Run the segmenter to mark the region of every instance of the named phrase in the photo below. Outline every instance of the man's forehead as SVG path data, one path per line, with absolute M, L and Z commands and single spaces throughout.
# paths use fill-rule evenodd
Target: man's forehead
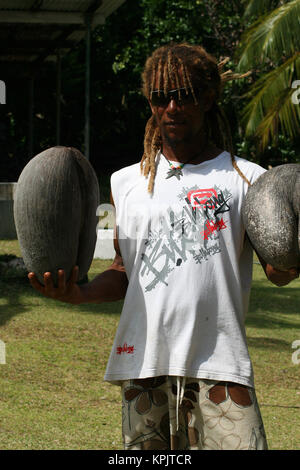
M 183 76 L 182 71 L 178 68 L 179 69 L 174 69 L 170 77 L 169 70 L 166 77 L 166 73 L 167 72 L 163 73 L 163 70 L 159 71 L 156 71 L 155 76 L 155 78 L 153 84 L 153 89 L 162 89 L 166 88 L 166 91 L 170 91 L 179 88 L 184 88 L 188 87 L 188 85 L 184 79 Z

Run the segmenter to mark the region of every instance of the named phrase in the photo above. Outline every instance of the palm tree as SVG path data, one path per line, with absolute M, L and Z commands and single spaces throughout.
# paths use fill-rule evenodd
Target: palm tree
M 283 1 L 265 0 L 251 0 L 247 2 L 244 18 L 251 23 L 242 37 L 238 53 L 239 60 L 238 71 L 243 72 L 251 69 L 258 73 L 258 78 L 251 86 L 249 92 L 245 95 L 250 100 L 242 112 L 242 122 L 245 127 L 245 137 L 253 136 L 258 138 L 260 150 L 264 150 L 268 144 L 276 142 L 279 131 L 293 141 L 300 135 L 300 104 L 296 104 L 292 97 L 295 92 L 295 85 L 300 84 L 295 80 L 300 79 L 300 0 Z

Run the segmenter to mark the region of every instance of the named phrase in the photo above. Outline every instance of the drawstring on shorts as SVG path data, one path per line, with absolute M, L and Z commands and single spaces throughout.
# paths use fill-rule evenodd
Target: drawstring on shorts
M 181 383 L 181 377 L 177 377 L 177 389 L 176 408 L 176 429 L 178 432 L 179 426 L 179 406 L 181 405 L 184 395 L 186 381 L 186 377 L 183 377 Z

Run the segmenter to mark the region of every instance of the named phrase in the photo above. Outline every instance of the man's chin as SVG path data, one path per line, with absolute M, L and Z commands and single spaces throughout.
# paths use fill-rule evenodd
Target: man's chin
M 170 133 L 165 132 L 164 134 L 164 138 L 167 143 L 172 147 L 177 145 L 188 141 L 189 139 L 189 137 L 185 135 L 182 135 Z

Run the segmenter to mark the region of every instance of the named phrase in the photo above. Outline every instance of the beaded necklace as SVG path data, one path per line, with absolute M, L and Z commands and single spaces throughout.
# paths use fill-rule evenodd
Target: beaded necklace
M 189 163 L 201 154 L 207 147 L 207 140 L 206 140 L 202 148 L 203 149 L 187 161 L 176 166 L 164 156 L 167 161 L 169 164 L 170 168 L 165 179 L 168 179 L 174 176 L 175 176 L 179 181 L 182 175 L 183 177 L 182 169 L 185 165 Z
M 185 165 L 189 163 L 197 157 L 200 153 L 199 153 L 195 155 L 190 159 L 187 162 L 181 163 L 177 166 L 174 165 L 164 156 L 168 163 L 169 163 L 170 167 L 167 174 L 166 179 L 168 179 L 174 176 L 179 180 L 180 180 L 180 177 L 183 176 L 182 169 Z

